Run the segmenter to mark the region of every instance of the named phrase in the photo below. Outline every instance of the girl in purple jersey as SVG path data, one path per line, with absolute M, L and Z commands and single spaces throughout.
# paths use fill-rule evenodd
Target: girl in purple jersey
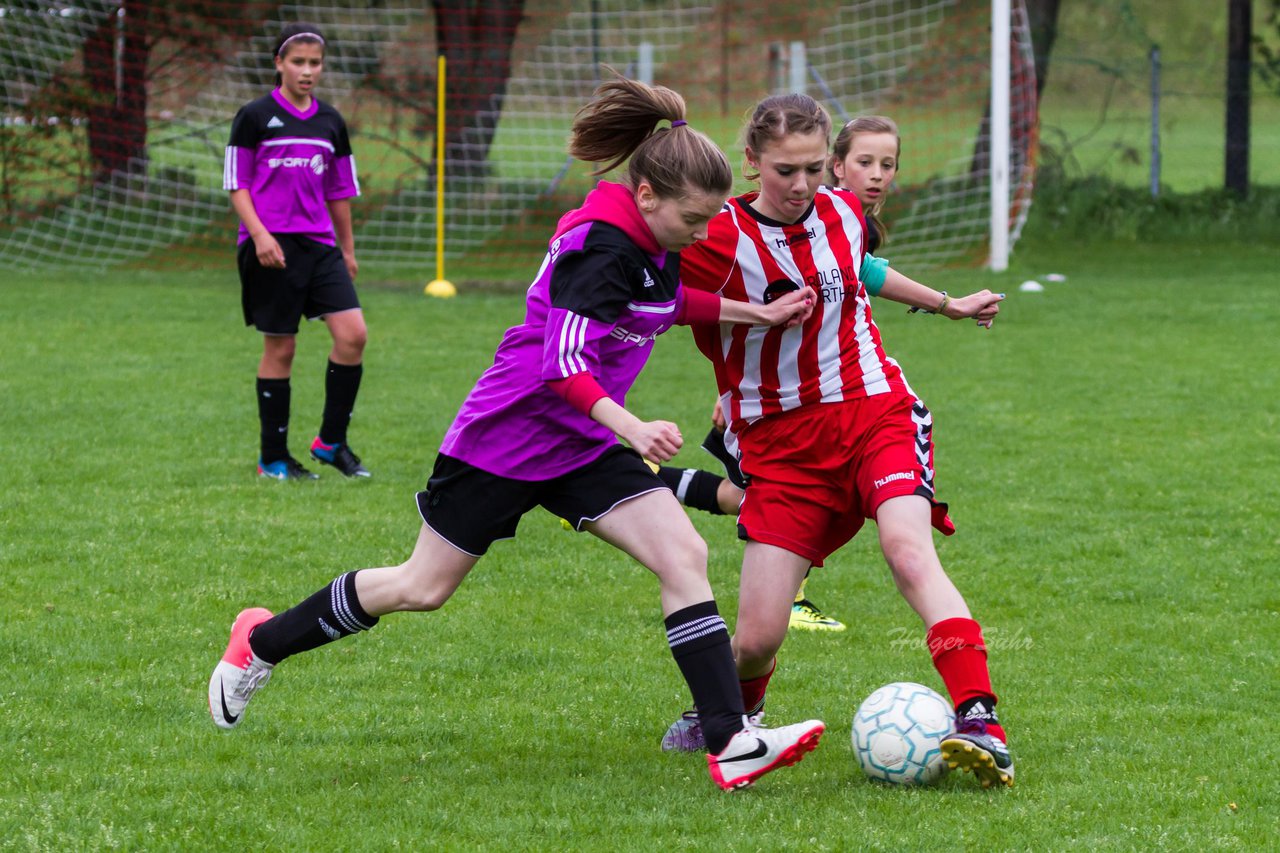
M 605 164 L 598 175 L 630 159 L 623 183 L 601 182 L 581 207 L 563 216 L 528 295 L 525 321 L 507 331 L 493 361 L 466 399 L 446 435 L 426 489 L 416 496 L 423 523 L 412 555 L 401 565 L 347 572 L 290 610 L 275 616 L 260 607 L 241 611 L 232 627 L 230 642 L 209 683 L 209 708 L 217 726 L 237 726 L 248 701 L 283 659 L 374 626 L 382 615 L 399 611 L 433 611 L 443 606 L 494 540 L 513 537 L 522 514 L 540 505 L 629 554 L 657 576 L 668 644 L 703 717 L 710 775 L 725 790 L 742 787 L 776 768 L 794 763 L 815 746 L 824 728 L 820 720 L 763 730 L 745 718 L 727 629 L 717 609 L 706 575 L 706 547 L 673 496 L 645 463 L 668 461 L 683 441 L 674 423 L 642 420 L 625 407 L 625 396 L 648 358 L 655 338 L 676 323 L 795 324 L 813 310 L 815 293 L 807 288 L 766 305 L 735 303 L 680 287 L 680 251 L 702 237 L 731 190 L 732 174 L 725 157 L 707 137 L 686 126 L 684 101 L 676 92 L 620 78 L 604 83 L 575 119 L 569 151 L 580 160 Z
M 240 220 L 238 257 L 245 323 L 262 332 L 264 345 L 257 376 L 261 447 L 257 470 L 261 476 L 287 481 L 316 478 L 289 453 L 287 439 L 291 392 L 290 379 L 300 318 L 323 318 L 333 339 L 326 372 L 324 413 L 320 429 L 310 448 L 312 457 L 350 477 L 370 476 L 347 442 L 347 431 L 361 380 L 367 329 L 353 283 L 357 270 L 349 199 L 360 192 L 345 122 L 336 109 L 312 96 L 323 70 L 325 41 L 316 26 L 294 23 L 283 30 L 274 49 L 278 88 L 241 108 L 234 119 L 224 165 L 224 189 L 230 191 L 232 205 Z

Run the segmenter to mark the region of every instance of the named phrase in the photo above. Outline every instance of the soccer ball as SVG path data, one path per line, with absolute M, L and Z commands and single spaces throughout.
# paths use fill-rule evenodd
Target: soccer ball
M 938 780 L 948 769 L 940 750 L 942 740 L 955 731 L 955 714 L 951 707 L 937 692 L 921 684 L 897 681 L 879 688 L 862 703 L 854 714 L 852 728 L 852 745 L 858 763 L 870 778 L 897 784 L 929 784 Z

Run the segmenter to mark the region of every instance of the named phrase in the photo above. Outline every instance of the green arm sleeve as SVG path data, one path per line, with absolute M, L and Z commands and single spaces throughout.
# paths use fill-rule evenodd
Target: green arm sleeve
M 878 258 L 868 253 L 864 257 L 859 273 L 859 277 L 869 294 L 873 296 L 877 295 L 884 284 L 889 263 L 886 259 Z

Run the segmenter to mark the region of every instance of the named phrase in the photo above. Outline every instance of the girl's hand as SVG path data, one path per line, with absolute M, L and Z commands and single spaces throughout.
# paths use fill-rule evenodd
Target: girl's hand
M 714 427 L 722 433 L 726 431 L 727 427 L 727 423 L 724 414 L 721 399 L 717 397 L 712 413 L 711 420 Z
M 976 320 L 979 327 L 990 329 L 999 310 L 999 304 L 1006 296 L 1002 293 L 997 294 L 985 289 L 964 297 L 950 300 L 942 314 L 951 319 L 972 318 Z
M 811 286 L 806 286 L 798 290 L 787 293 L 762 306 L 762 325 L 782 325 L 788 329 L 802 324 L 812 315 L 816 302 L 817 294 Z
M 284 253 L 275 238 L 268 232 L 264 232 L 261 236 L 254 238 L 255 250 L 259 263 L 266 268 L 284 269 L 286 265 Z
M 674 423 L 663 421 L 640 422 L 627 434 L 622 436 L 641 456 L 659 465 L 668 461 L 682 448 L 683 439 L 678 428 Z
M 354 281 L 358 273 L 358 263 L 353 253 L 349 254 L 344 252 L 343 257 L 345 265 L 351 279 Z

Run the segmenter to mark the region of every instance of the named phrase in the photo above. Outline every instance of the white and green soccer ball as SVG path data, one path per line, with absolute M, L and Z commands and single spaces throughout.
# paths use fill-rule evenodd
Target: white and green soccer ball
M 870 778 L 896 784 L 915 785 L 935 783 L 949 769 L 941 754 L 941 741 L 955 731 L 955 714 L 948 702 L 939 694 L 925 685 L 907 682 L 895 682 L 879 688 L 862 703 L 854 714 L 852 728 L 852 744 L 857 763 Z

